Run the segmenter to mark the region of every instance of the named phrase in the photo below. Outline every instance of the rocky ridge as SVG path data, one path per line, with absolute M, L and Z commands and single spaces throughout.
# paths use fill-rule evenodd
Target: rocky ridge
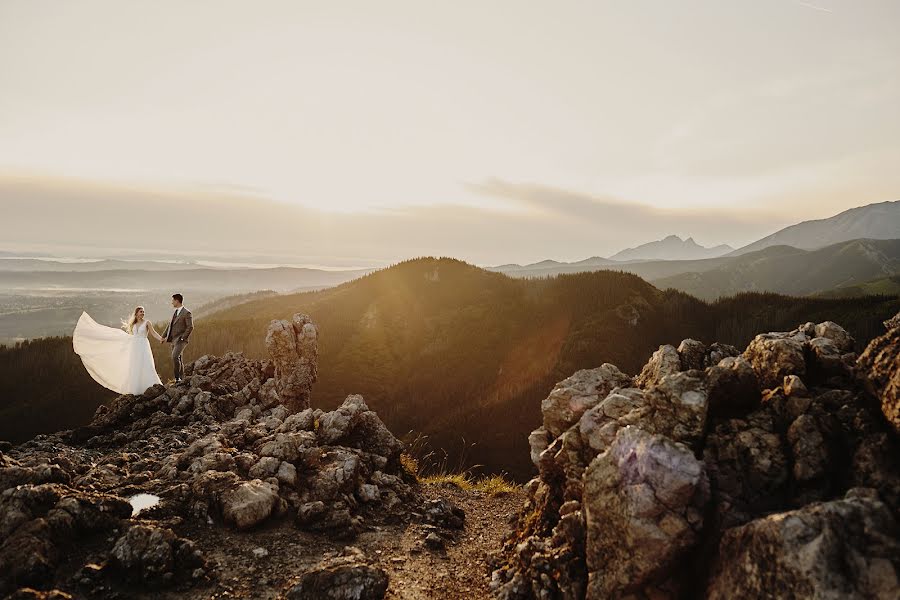
M 897 598 L 900 567 L 900 476 L 897 409 L 900 372 L 900 315 L 885 324 L 889 332 L 874 341 L 857 360 L 850 335 L 834 322 L 804 324 L 792 331 L 758 335 L 743 352 L 725 345 L 685 340 L 678 346 L 661 346 L 635 378 L 609 364 L 578 372 L 558 384 L 542 404 L 543 425 L 530 435 L 531 457 L 540 474 L 526 485 L 527 499 L 501 551 L 493 557 L 492 591 L 505 600 L 607 598 Z
M 192 540 L 173 531 L 209 526 L 237 530 L 253 530 L 275 521 L 292 521 L 299 530 L 325 534 L 329 540 L 349 540 L 381 524 L 418 518 L 425 527 L 461 526 L 464 516 L 451 502 L 428 503 L 423 498 L 414 476 L 403 469 L 400 458 L 403 447 L 360 396 L 350 396 L 334 412 L 309 408 L 309 393 L 317 374 L 317 329 L 306 315 L 295 315 L 292 320 L 271 322 L 266 339 L 272 360 L 250 360 L 239 354 L 200 358 L 187 368 L 185 380 L 175 385 L 150 387 L 144 394 L 119 396 L 110 406 L 101 406 L 89 426 L 44 436 L 0 452 L 0 596 L 28 597 L 27 587 L 62 589 L 53 593 L 92 597 L 122 597 L 123 585 L 185 590 L 217 579 L 217 569 Z M 284 592 L 290 597 L 308 597 L 303 590 L 329 585 L 337 597 L 383 597 L 387 576 L 374 567 L 344 558 L 339 568 L 321 564 Z M 158 498 L 158 505 L 147 510 L 152 519 L 138 519 L 130 500 L 140 493 Z M 91 549 L 83 565 L 73 570 L 69 554 Z M 370 595 L 352 595 L 362 579 L 372 591 Z

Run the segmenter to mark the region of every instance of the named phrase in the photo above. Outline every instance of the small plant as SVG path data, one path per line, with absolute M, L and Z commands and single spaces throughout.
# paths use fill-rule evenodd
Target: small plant
M 486 494 L 492 497 L 503 495 L 516 492 L 519 488 L 519 486 L 506 478 L 506 475 L 492 475 L 481 478 L 474 484 L 473 489 Z
M 437 474 L 421 478 L 420 481 L 423 485 L 452 485 L 464 491 L 471 491 L 474 487 L 472 481 L 467 473 L 444 473 L 442 474 Z
M 401 464 L 406 472 L 415 476 L 422 485 L 450 485 L 464 491 L 476 491 L 493 497 L 517 491 L 519 487 L 502 475 L 489 475 L 478 477 L 472 474 L 482 466 L 477 464 L 466 466 L 469 453 L 476 444 L 466 444 L 463 439 L 463 451 L 455 464 L 451 465 L 448 452 L 442 448 L 436 452 L 431 447 L 427 436 L 419 432 L 410 431 L 404 438 L 405 449 L 400 458 Z
M 418 460 L 412 455 L 406 452 L 401 452 L 400 459 L 401 466 L 406 473 L 414 477 L 418 478 L 419 474 L 420 464 Z

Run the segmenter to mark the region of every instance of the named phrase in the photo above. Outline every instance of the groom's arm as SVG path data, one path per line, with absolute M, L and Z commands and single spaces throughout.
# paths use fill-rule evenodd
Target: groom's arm
M 190 312 L 187 312 L 185 316 L 186 329 L 185 330 L 181 337 L 181 340 L 187 342 L 189 337 L 193 330 L 192 315 Z

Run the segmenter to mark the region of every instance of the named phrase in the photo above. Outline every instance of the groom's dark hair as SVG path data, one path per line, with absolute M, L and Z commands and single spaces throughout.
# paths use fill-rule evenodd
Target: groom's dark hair
M 183 303 L 183 296 L 179 293 L 175 293 L 177 294 L 173 294 L 172 298 L 176 300 L 180 303 Z

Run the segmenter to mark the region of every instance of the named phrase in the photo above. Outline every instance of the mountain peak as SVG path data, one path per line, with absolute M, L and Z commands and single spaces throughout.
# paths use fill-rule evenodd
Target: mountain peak
M 700 245 L 691 237 L 683 239 L 672 233 L 661 240 L 647 243 L 633 248 L 626 249 L 610 257 L 611 260 L 620 261 L 643 260 L 692 260 L 718 257 L 728 253 L 734 249 L 729 246 L 723 245 L 708 248 Z
M 900 201 L 886 201 L 848 209 L 829 218 L 805 221 L 785 228 L 735 251 L 733 255 L 740 255 L 777 245 L 785 245 L 806 250 L 813 250 L 856 239 L 895 239 L 900 237 Z

